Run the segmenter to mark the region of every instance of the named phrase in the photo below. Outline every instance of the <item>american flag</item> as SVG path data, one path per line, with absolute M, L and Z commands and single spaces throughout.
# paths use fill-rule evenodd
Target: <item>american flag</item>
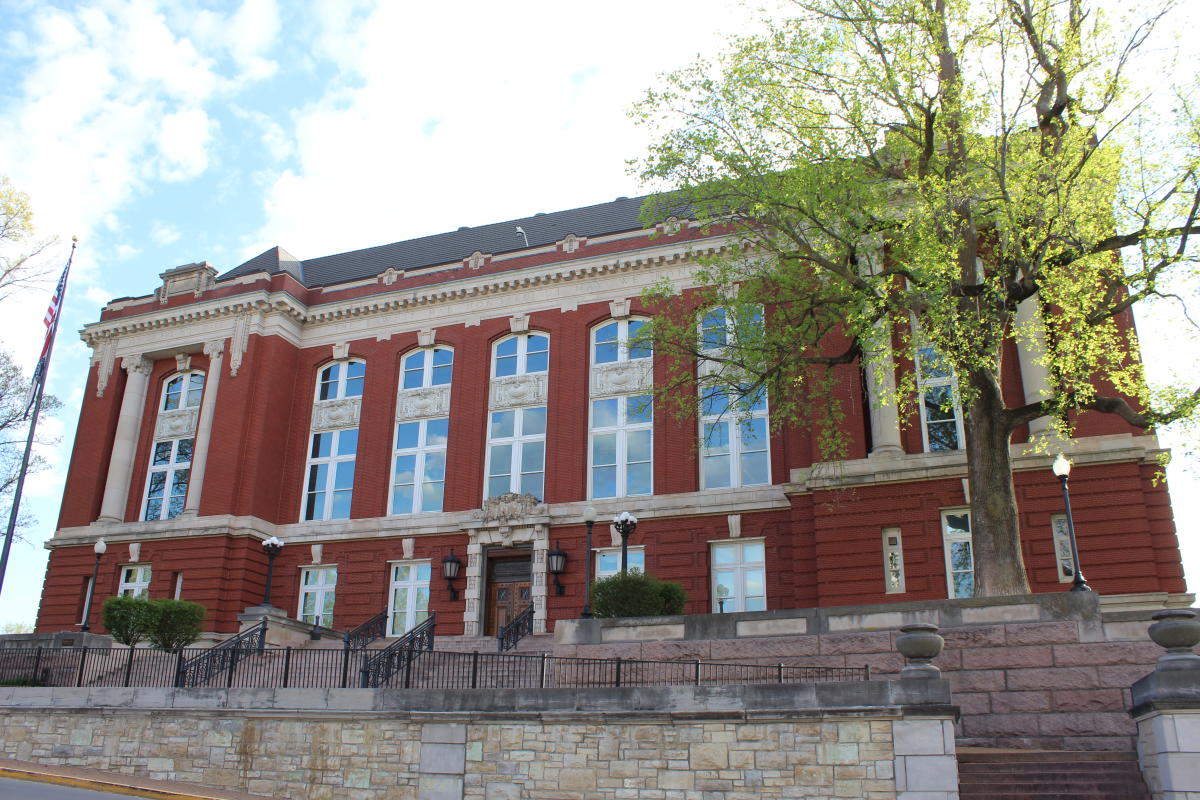
M 45 379 L 51 350 L 64 297 L 74 252 L 76 246 L 73 239 L 71 252 L 64 270 L 56 287 L 50 303 L 44 316 L 44 322 L 47 328 L 42 352 L 34 372 L 25 414 L 28 417 Z

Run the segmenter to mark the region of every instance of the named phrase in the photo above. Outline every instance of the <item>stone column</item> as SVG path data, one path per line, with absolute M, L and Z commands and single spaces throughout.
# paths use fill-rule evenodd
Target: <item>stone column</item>
M 213 422 L 224 353 L 224 339 L 205 343 L 204 351 L 209 359 L 209 368 L 205 378 L 205 385 L 193 447 L 192 462 L 189 474 L 189 484 L 183 514 L 194 516 L 198 514 L 211 438 Z
M 905 455 L 900 437 L 898 413 L 894 400 L 895 386 L 895 368 L 890 348 L 890 327 L 884 334 L 884 348 L 879 355 L 868 362 L 866 372 L 869 407 L 868 411 L 870 420 L 873 446 L 870 455 L 879 458 L 893 458 Z
M 108 522 L 122 522 L 129 493 L 133 459 L 140 430 L 149 377 L 153 363 L 142 356 L 125 357 L 121 364 L 128 374 L 118 419 L 105 487 L 99 521 Z
M 1042 361 L 1045 353 L 1044 342 L 1044 332 L 1040 322 L 1036 296 L 1025 299 L 1017 308 L 1016 321 L 1018 329 L 1031 332 L 1032 337 L 1018 341 L 1018 359 L 1026 403 L 1034 403 L 1050 397 L 1048 373 Z M 1045 434 L 1051 421 L 1046 416 L 1029 422 L 1030 438 Z

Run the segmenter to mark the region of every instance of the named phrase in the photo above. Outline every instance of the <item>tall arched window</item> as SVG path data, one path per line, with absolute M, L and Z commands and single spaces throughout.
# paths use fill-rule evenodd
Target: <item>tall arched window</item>
M 491 408 L 489 418 L 485 489 L 485 499 L 507 493 L 530 494 L 539 499 L 543 499 L 546 456 L 546 380 L 539 376 L 548 371 L 549 337 L 544 333 L 526 332 L 501 339 L 493 345 Z
M 191 372 L 177 375 L 169 380 L 165 384 L 161 409 L 165 411 L 175 410 L 180 408 L 197 407 L 201 404 L 204 386 L 204 374 L 199 372 Z
M 192 371 L 177 374 L 168 379 L 163 387 L 144 496 L 141 519 L 151 521 L 175 518 L 184 511 L 189 482 L 197 412 L 186 410 L 198 408 L 202 400 L 205 380 L 204 372 Z
M 321 368 L 317 376 L 312 423 L 305 474 L 301 519 L 307 521 L 349 519 L 351 511 L 358 441 L 357 404 L 363 392 L 366 364 L 361 360 L 352 359 L 333 362 Z
M 402 358 L 402 373 L 393 451 L 390 513 L 394 515 L 441 511 L 443 506 L 447 446 L 449 430 L 449 391 L 453 370 L 453 350 L 442 345 L 413 350 Z
M 592 331 L 592 360 L 594 365 L 649 358 L 653 353 L 647 344 L 635 341 L 635 337 L 644 324 L 644 320 L 634 319 L 613 321 L 599 326 Z
M 316 398 L 318 401 L 362 396 L 363 390 L 366 364 L 360 360 L 350 360 L 331 363 L 320 371 L 318 381 Z
M 402 388 L 409 389 L 451 384 L 453 361 L 453 351 L 444 347 L 432 347 L 414 351 L 403 358 L 403 369 Z
M 548 371 L 549 337 L 539 333 L 524 333 L 504 338 L 497 342 L 494 348 L 493 367 L 492 376 L 497 377 L 541 373 Z

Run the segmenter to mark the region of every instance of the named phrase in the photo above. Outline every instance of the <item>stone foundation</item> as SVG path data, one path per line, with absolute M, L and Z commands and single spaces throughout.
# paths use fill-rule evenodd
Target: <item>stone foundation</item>
M 949 687 L 940 680 L 899 681 L 825 685 L 583 690 L 420 692 L 369 690 L 0 689 L 0 755 L 50 765 L 79 766 L 215 786 L 294 800 L 567 800 L 636 798 L 645 800 L 747 800 L 831 797 L 880 799 L 948 800 L 958 795 Z

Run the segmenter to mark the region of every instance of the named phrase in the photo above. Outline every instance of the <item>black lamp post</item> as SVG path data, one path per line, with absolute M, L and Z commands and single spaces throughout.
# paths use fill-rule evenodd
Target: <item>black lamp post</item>
M 1052 470 L 1059 480 L 1062 488 L 1067 524 L 1069 540 L 1072 554 L 1074 579 L 1071 591 L 1093 591 L 1087 584 L 1082 572 L 1069 496 L 1068 481 L 1071 468 L 1071 464 L 1061 452 L 1053 463 Z
M 270 606 L 270 600 L 273 576 L 273 566 L 275 559 L 284 546 L 284 542 L 276 537 L 272 536 L 262 542 L 262 546 L 268 558 L 268 564 L 262 606 Z
M 636 529 L 638 522 L 637 518 L 625 510 L 618 515 L 613 520 L 614 526 L 621 537 L 621 565 L 620 570 L 623 575 L 627 573 L 627 555 L 628 541 L 629 537 Z
M 94 545 L 95 560 L 92 579 L 86 599 L 83 614 L 82 623 L 80 628 L 81 632 L 90 632 L 89 618 L 95 590 L 101 558 L 106 551 L 106 544 L 102 538 L 99 538 Z
M 561 584 L 559 576 L 564 571 L 567 560 L 567 553 L 561 549 L 561 542 L 556 542 L 555 548 L 547 552 L 547 569 L 553 576 L 557 595 L 562 596 L 565 592 L 565 587 Z
M 591 570 L 592 564 L 592 534 L 597 512 L 589 505 L 584 511 L 584 519 L 586 527 L 585 562 L 585 597 L 584 604 L 580 617 L 588 620 L 592 615 L 590 602 L 592 578 Z
M 453 586 L 453 582 L 458 578 L 461 567 L 461 561 L 454 553 L 452 548 L 450 553 L 442 559 L 443 575 L 447 582 L 447 587 L 452 601 L 457 601 L 459 598 L 459 591 Z

